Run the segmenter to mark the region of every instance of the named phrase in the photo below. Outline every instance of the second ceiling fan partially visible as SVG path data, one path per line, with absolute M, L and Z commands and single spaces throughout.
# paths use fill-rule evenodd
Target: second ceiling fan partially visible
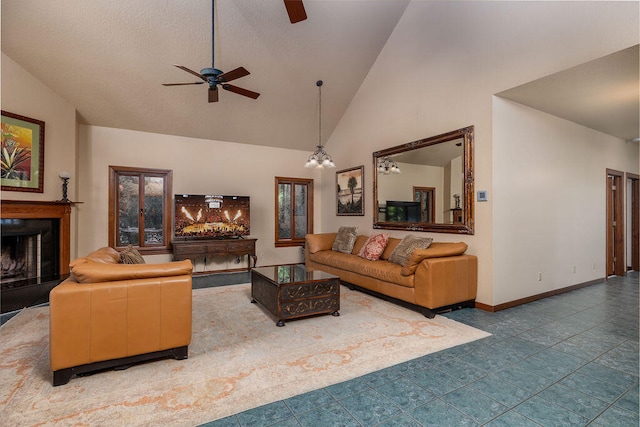
M 284 0 L 285 6 L 291 23 L 293 24 L 307 19 L 306 12 L 302 0 Z

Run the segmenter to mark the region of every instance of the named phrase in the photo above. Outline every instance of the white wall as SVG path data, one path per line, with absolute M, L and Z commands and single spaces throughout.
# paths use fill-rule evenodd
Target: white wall
M 81 125 L 79 129 L 80 183 L 79 197 L 84 203 L 78 207 L 80 240 L 78 253 L 83 254 L 108 244 L 108 191 L 109 165 L 120 166 L 169 169 L 173 170 L 173 194 L 210 194 L 247 195 L 251 197 L 251 237 L 257 239 L 258 266 L 298 262 L 304 260 L 299 248 L 274 248 L 275 202 L 275 176 L 319 179 L 318 170 L 303 168 L 309 152 L 157 134 L 94 126 Z M 241 268 L 247 265 L 245 259 L 238 265 L 232 258 L 212 260 L 206 269 L 222 269 Z M 316 196 L 315 215 L 318 219 L 323 208 L 320 198 Z M 170 255 L 149 257 L 153 261 L 169 261 Z M 200 260 L 196 266 L 197 272 L 205 268 Z
M 494 158 L 502 158 L 501 153 L 493 154 L 493 95 L 507 89 L 631 46 L 638 43 L 638 2 L 439 2 L 412 1 L 394 31 L 327 144 L 327 149 L 340 169 L 365 164 L 366 207 L 364 217 L 338 217 L 324 214 L 322 226 L 325 231 L 335 230 L 340 225 L 358 226 L 362 232 L 372 231 L 372 152 L 471 125 L 475 125 L 475 190 L 488 190 L 489 202 L 475 204 L 475 235 L 427 234 L 439 241 L 465 241 L 469 246 L 468 252 L 479 257 L 478 302 L 490 305 L 505 300 L 503 288 L 494 289 L 493 267 L 502 261 L 494 252 L 493 237 L 500 225 L 492 219 L 495 209 L 491 193 L 495 182 L 492 174 Z M 322 181 L 324 205 L 333 204 L 332 182 Z M 515 287 L 524 287 L 518 294 L 534 295 L 537 291 L 518 284 L 517 276 L 512 278 Z M 397 236 L 407 233 L 391 232 Z M 598 233 L 591 238 L 600 239 Z
M 76 200 L 77 177 L 76 160 L 76 112 L 74 107 L 46 86 L 9 57 L 2 52 L 1 75 L 1 98 L 2 110 L 46 122 L 45 123 L 44 178 L 42 193 L 28 192 L 4 191 L 0 192 L 0 200 L 11 200 L 53 201 L 62 199 L 62 182 L 58 175 L 61 170 L 71 172 L 72 176 L 69 182 L 68 193 L 68 199 Z M 71 257 L 76 255 L 76 235 L 75 231 L 77 216 L 75 210 L 72 210 Z
M 638 146 L 510 101 L 496 97 L 494 101 L 493 224 L 494 236 L 494 286 L 497 304 L 605 277 L 606 273 L 606 168 L 623 171 L 638 170 Z M 543 277 L 538 281 L 538 272 Z
M 75 150 L 76 144 L 76 113 L 73 106 L 52 91 L 4 53 L 2 53 L 2 97 L 1 102 L 3 110 L 16 114 L 40 120 L 45 122 L 44 193 L 4 191 L 1 193 L 2 199 L 50 201 L 62 199 L 61 182 L 58 173 L 63 170 L 71 172 L 73 176 L 70 182 L 70 196 L 74 195 L 74 182 L 76 166 Z

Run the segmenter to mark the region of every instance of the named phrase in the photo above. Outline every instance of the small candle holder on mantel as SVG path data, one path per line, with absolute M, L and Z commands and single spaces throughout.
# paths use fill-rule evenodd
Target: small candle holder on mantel
M 57 201 L 60 202 L 74 204 L 83 203 L 81 202 L 74 202 L 68 199 L 68 182 L 71 177 L 71 173 L 67 171 L 61 171 L 60 173 L 59 171 L 59 176 L 62 180 L 62 199 Z

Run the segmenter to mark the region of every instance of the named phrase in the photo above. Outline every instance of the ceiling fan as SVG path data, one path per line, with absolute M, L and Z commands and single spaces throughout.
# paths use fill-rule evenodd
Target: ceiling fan
M 208 96 L 208 102 L 218 102 L 218 86 L 225 90 L 254 99 L 258 98 L 261 94 L 227 83 L 250 74 L 244 67 L 239 67 L 228 72 L 224 72 L 216 68 L 214 64 L 215 54 L 215 33 L 214 29 L 215 15 L 215 0 L 212 0 L 212 66 L 209 68 L 203 68 L 199 73 L 182 65 L 174 64 L 174 66 L 195 76 L 199 77 L 203 81 L 198 81 L 190 83 L 163 83 L 164 86 L 196 85 L 206 83 L 209 85 Z
M 307 19 L 307 17 L 304 6 L 301 0 L 284 0 L 285 5 L 291 24 L 296 23 Z

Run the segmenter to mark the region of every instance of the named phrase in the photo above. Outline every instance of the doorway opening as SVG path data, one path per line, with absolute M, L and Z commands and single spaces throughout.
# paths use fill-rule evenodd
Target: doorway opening
M 627 229 L 627 246 L 628 250 L 627 265 L 627 270 L 640 271 L 640 175 L 627 173 L 627 216 L 629 225 Z
M 624 249 L 624 212 L 623 205 L 624 197 L 623 172 L 607 169 L 607 194 L 606 209 L 607 238 L 606 273 L 607 277 L 612 276 L 624 276 L 626 271 L 626 263 Z
M 435 193 L 436 189 L 433 187 L 423 187 L 413 186 L 414 201 L 421 203 L 420 204 L 420 222 L 429 222 L 431 223 L 436 222 L 435 213 L 436 212 L 435 207 L 436 204 L 435 199 L 436 195 Z

